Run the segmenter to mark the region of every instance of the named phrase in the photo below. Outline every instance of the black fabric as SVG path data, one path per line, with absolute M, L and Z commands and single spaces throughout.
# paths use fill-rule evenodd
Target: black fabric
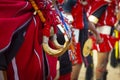
M 96 11 L 91 15 L 93 15 L 99 19 L 101 16 L 105 11 L 108 5 L 105 5 L 101 7 Z
M 116 68 L 118 64 L 117 60 L 115 56 L 115 47 L 111 53 L 110 61 L 110 65 L 114 68 Z
M 120 19 L 118 23 L 120 26 Z
M 67 12 L 71 12 L 73 6 L 76 4 L 77 0 L 68 0 L 66 3 L 64 0 L 63 6 L 62 6 L 64 11 Z
M 45 51 L 43 49 L 43 53 L 44 63 L 44 69 L 45 73 L 44 71 L 45 75 L 46 80 L 47 80 L 47 76 L 49 75 L 48 65 L 46 55 Z
M 84 27 L 86 29 L 88 29 L 89 25 L 88 27 L 88 20 L 85 10 L 83 8 L 83 15 Z
M 57 31 L 57 37 L 58 43 L 61 43 L 59 44 L 63 45 L 65 41 L 64 36 L 60 30 L 58 29 L 57 28 L 58 33 Z
M 114 32 L 114 27 L 111 28 L 110 36 L 112 36 Z
M 118 64 L 120 64 L 120 58 L 118 58 Z M 119 55 L 120 55 L 120 54 L 119 53 Z
M 107 80 L 107 76 L 108 72 L 107 71 L 103 73 L 103 79 L 101 80 Z
M 94 71 L 93 73 L 93 67 L 89 65 L 86 70 L 86 73 L 85 80 L 92 80 L 93 76 Z
M 85 42 L 88 38 L 88 26 L 89 28 L 88 23 L 88 21 L 85 10 L 83 13 L 84 28 L 80 30 L 79 35 L 79 41 L 81 46 L 81 50 L 82 50 Z
M 16 57 L 14 56 L 18 53 L 17 52 L 22 44 L 24 40 L 24 35 L 23 35 L 27 28 L 27 26 L 30 21 L 30 20 L 27 21 L 25 21 L 27 22 L 23 25 L 21 27 L 18 31 L 17 29 L 13 36 L 11 42 L 10 46 L 5 50 L 1 52 L 0 53 L 0 70 L 6 70 L 8 65 L 11 61 L 13 58 L 14 57 Z
M 4 54 L 0 54 L 0 70 L 4 70 L 7 69 L 7 64 L 8 66 L 5 55 Z
M 88 29 L 84 29 L 80 30 L 79 36 L 80 34 L 79 39 L 79 41 L 81 46 L 81 50 L 83 50 L 83 47 L 85 42 L 88 38 Z
M 85 80 L 92 80 L 94 72 L 94 67 L 93 60 L 93 56 L 89 55 L 87 58 L 88 64 L 86 67 Z
M 72 70 L 72 66 L 71 62 L 69 58 L 68 51 L 66 51 L 62 56 L 58 57 L 58 58 L 60 62 L 60 75 L 63 75 L 71 72 Z M 63 34 L 58 30 L 57 39 L 60 44 L 64 44 L 65 41 L 64 38 Z
M 72 65 L 69 58 L 68 53 L 68 51 L 66 51 L 60 58 L 59 56 L 60 66 L 60 75 L 63 75 L 71 72 L 72 70 Z

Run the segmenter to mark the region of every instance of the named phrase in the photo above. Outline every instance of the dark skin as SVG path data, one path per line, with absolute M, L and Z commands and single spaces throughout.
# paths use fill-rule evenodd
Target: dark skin
M 88 22 L 89 28 L 95 35 L 96 39 L 96 43 L 98 43 L 98 44 L 102 42 L 103 41 L 96 29 L 94 23 L 90 22 Z

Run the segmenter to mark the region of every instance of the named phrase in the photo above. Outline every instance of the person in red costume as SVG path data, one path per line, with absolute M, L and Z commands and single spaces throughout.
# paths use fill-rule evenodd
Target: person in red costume
M 114 68 L 116 68 L 120 62 L 120 58 L 119 54 L 120 56 L 119 49 L 119 42 L 118 40 L 115 44 L 115 46 L 111 53 L 110 61 L 110 65 Z M 119 6 L 116 6 L 116 10 L 118 22 L 120 19 L 120 1 L 116 4 Z M 113 33 L 116 38 L 120 38 L 120 32 L 119 32 L 116 30 L 114 30 L 114 33 Z
M 51 27 L 52 25 L 54 28 L 54 33 L 56 33 L 56 25 L 59 24 L 59 21 L 57 17 L 56 10 L 55 12 L 53 8 L 52 10 L 52 4 L 51 0 L 1 0 L 0 3 L 0 11 L 1 9 L 0 16 L 0 70 L 5 70 L 7 74 L 7 79 L 12 80 L 53 80 L 56 75 L 56 67 L 57 57 L 53 57 L 47 54 L 44 54 L 47 52 L 44 52 L 42 45 L 44 41 L 43 38 L 45 37 L 49 38 L 50 37 L 50 33 Z
M 98 52 L 97 56 L 98 60 L 97 58 L 98 61 L 96 67 L 96 80 L 106 80 L 107 72 L 106 66 L 107 67 L 109 53 L 113 48 L 115 44 L 115 42 L 119 39 L 111 36 L 110 37 L 111 30 L 113 26 L 115 30 L 116 28 L 119 32 L 120 31 L 119 27 L 120 27 L 117 18 L 116 20 L 115 9 L 117 1 L 120 1 L 118 0 L 93 0 L 93 3 L 92 1 L 91 6 L 92 6 L 89 11 L 89 15 L 88 17 L 89 21 L 96 25 L 96 27 L 98 31 L 99 32 L 102 39 L 101 43 L 97 44 L 96 43 L 96 39 L 95 41 L 94 37 L 92 37 L 93 43 L 92 49 L 96 49 Z
M 99 42 L 101 38 L 100 37 L 96 30 L 94 25 L 89 22 L 88 21 L 86 16 L 86 12 L 84 6 L 84 4 L 85 6 L 84 1 L 80 0 L 62 0 L 64 1 L 58 0 L 59 1 L 63 4 L 63 8 L 64 12 L 62 13 L 65 13 L 67 15 L 72 15 L 73 19 L 74 20 L 70 23 L 73 25 L 74 32 L 75 38 L 74 37 L 75 41 L 75 42 L 77 46 L 74 47 L 78 48 L 74 50 L 76 50 L 76 52 L 75 56 L 71 56 L 73 65 L 72 67 L 71 80 L 77 80 L 78 78 L 82 63 L 82 56 L 81 58 L 82 54 L 82 50 L 84 43 L 87 39 L 88 35 L 88 29 L 90 29 L 96 34 L 96 38 L 98 41 Z

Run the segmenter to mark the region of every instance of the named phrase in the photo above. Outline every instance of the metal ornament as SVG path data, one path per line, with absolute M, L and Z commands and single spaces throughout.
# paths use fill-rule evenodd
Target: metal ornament
M 91 54 L 92 50 L 93 42 L 91 38 L 89 38 L 85 43 L 83 49 L 83 56 L 86 57 L 90 54 Z

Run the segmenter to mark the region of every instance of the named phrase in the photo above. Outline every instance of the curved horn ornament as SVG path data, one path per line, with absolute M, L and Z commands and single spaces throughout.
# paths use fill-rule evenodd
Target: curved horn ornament
M 57 36 L 58 35 L 54 34 L 54 30 L 53 27 L 51 27 L 50 32 L 52 34 L 50 34 L 52 42 L 53 42 L 53 45 L 56 46 L 54 47 L 58 49 L 63 47 L 63 45 L 59 44 L 57 40 Z
M 58 57 L 59 56 L 60 56 L 65 53 L 65 52 L 69 47 L 71 43 L 71 38 L 68 37 L 66 33 L 65 35 L 64 27 L 63 29 L 62 25 L 59 25 L 57 26 L 64 35 L 65 41 L 64 45 L 59 44 L 57 40 L 57 35 L 56 34 L 50 35 L 53 37 L 52 41 L 54 46 L 55 46 L 56 49 L 54 49 L 50 47 L 48 41 L 49 43 L 49 37 L 45 36 L 43 36 L 43 45 L 42 43 L 44 51 L 48 54 L 54 56 Z M 53 34 L 52 30 L 51 31 Z
M 54 49 L 50 47 L 48 43 L 49 39 L 49 37 L 43 36 L 43 42 L 42 46 L 43 44 L 43 49 L 46 50 L 44 51 L 50 55 L 58 57 L 59 56 L 60 56 L 65 53 L 65 52 L 68 48 L 70 44 L 71 41 L 70 40 L 65 42 L 62 48 Z
M 52 38 L 52 40 L 54 44 L 55 48 L 60 49 L 58 48 L 63 48 L 63 45 L 59 44 L 59 42 L 57 40 L 57 35 L 55 33 Z

